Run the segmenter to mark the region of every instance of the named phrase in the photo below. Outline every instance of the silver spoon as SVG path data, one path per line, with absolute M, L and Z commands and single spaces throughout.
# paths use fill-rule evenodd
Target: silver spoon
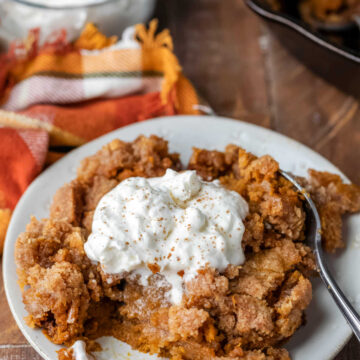
M 281 175 L 291 182 L 299 191 L 304 196 L 306 203 L 305 209 L 308 221 L 308 228 L 307 243 L 313 248 L 319 273 L 321 278 L 335 302 L 345 318 L 360 343 L 360 316 L 356 311 L 337 284 L 330 272 L 325 261 L 325 256 L 322 248 L 321 231 L 321 225 L 320 218 L 315 205 L 308 193 L 291 175 L 284 171 L 280 171 Z

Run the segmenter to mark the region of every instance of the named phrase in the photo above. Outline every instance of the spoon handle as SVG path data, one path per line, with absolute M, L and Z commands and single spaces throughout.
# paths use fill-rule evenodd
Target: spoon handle
M 315 205 L 309 194 L 291 175 L 284 171 L 280 171 L 281 175 L 293 183 L 296 188 L 300 191 L 307 202 L 306 211 L 309 216 L 310 221 L 308 225 L 309 227 L 309 233 L 308 240 L 310 244 L 313 247 L 320 276 L 334 300 L 343 315 L 360 343 L 360 317 L 350 302 L 334 280 L 325 262 L 325 256 L 322 248 L 321 229 L 321 223 L 319 215 Z
M 359 315 L 350 302 L 339 287 L 329 271 L 325 262 L 324 261 L 324 256 L 320 247 L 315 253 L 320 272 L 320 276 L 334 300 L 340 310 L 347 321 L 353 332 L 357 338 L 360 343 L 360 317 Z

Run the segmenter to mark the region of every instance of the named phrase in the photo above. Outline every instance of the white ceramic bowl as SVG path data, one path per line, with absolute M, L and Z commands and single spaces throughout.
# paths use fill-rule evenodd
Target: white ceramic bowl
M 258 155 L 269 154 L 279 161 L 281 168 L 299 175 L 305 175 L 308 168 L 325 170 L 345 176 L 327 160 L 303 145 L 277 133 L 250 124 L 217 117 L 179 116 L 158 119 L 135 124 L 115 131 L 93 141 L 75 150 L 42 173 L 30 186 L 19 202 L 15 210 L 8 230 L 4 251 L 3 266 L 5 290 L 11 310 L 22 332 L 34 348 L 47 360 L 57 359 L 56 351 L 59 347 L 51 343 L 40 331 L 27 327 L 24 321 L 26 314 L 21 298 L 21 292 L 17 284 L 16 267 L 14 261 L 14 247 L 16 239 L 20 232 L 24 231 L 31 215 L 41 218 L 48 216 L 51 199 L 58 188 L 75 177 L 76 169 L 82 159 L 96 152 L 103 145 L 115 138 L 131 141 L 141 134 L 156 134 L 169 140 L 170 150 L 179 152 L 184 165 L 190 157 L 192 146 L 223 150 L 228 143 L 235 143 Z M 323 285 L 316 278 L 313 282 L 314 289 L 313 300 L 306 312 L 308 324 L 298 330 L 286 346 L 294 360 L 331 360 L 349 339 L 351 332 L 345 321 Z M 359 244 L 360 224 L 360 215 L 355 215 L 348 218 L 345 233 L 347 244 L 346 250 L 335 256 L 328 257 L 330 264 L 336 279 L 346 294 L 353 299 L 356 307 L 360 311 L 360 283 L 356 275 L 360 273 L 360 248 Z M 97 355 L 98 359 L 104 360 L 117 359 L 128 359 L 128 351 L 133 354 L 131 359 L 147 360 L 156 358 L 129 350 L 129 346 L 118 341 L 106 338 L 101 340 L 104 352 Z
M 2 38 L 7 42 L 26 37 L 30 29 L 40 27 L 41 29 L 41 41 L 43 41 L 53 32 L 62 28 L 67 29 L 68 40 L 72 41 L 77 38 L 87 22 L 91 22 L 96 24 L 102 32 L 108 36 L 117 35 L 120 37 L 124 29 L 128 26 L 147 21 L 153 13 L 155 6 L 155 0 L 60 0 L 56 1 L 46 0 L 0 0 L 0 38 Z

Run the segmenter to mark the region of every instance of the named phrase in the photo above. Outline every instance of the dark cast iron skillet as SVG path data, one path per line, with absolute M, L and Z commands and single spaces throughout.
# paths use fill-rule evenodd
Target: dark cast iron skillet
M 258 15 L 265 21 L 270 29 L 285 47 L 296 57 L 314 72 L 347 93 L 360 98 L 360 33 L 358 28 L 354 27 L 346 31 L 336 34 L 331 34 L 318 31 L 312 28 L 299 18 L 294 5 L 297 1 L 289 0 L 294 6 L 281 12 L 274 11 L 270 8 L 265 0 L 245 0 L 246 4 Z

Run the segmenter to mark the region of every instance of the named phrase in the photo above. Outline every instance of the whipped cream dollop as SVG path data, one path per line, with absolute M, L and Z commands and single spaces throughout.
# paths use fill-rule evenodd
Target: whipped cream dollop
M 86 352 L 86 346 L 85 342 L 81 340 L 78 340 L 74 342 L 74 344 L 69 348 L 73 350 L 73 359 L 78 360 L 95 360 L 95 358 Z
M 123 181 L 101 199 L 95 211 L 92 226 L 92 231 L 85 245 L 85 252 L 89 258 L 100 263 L 104 271 L 111 274 L 120 274 L 124 272 L 132 272 L 139 275 L 143 285 L 147 285 L 147 280 L 150 275 L 159 272 L 171 284 L 170 301 L 176 304 L 181 302 L 184 283 L 195 277 L 200 269 L 208 266 L 223 271 L 229 264 L 240 265 L 245 259 L 241 244 L 244 231 L 243 220 L 248 212 L 248 204 L 238 193 L 225 189 L 218 181 L 205 182 L 193 171 L 175 172 L 169 168 L 163 177 L 151 178 L 133 177 Z

